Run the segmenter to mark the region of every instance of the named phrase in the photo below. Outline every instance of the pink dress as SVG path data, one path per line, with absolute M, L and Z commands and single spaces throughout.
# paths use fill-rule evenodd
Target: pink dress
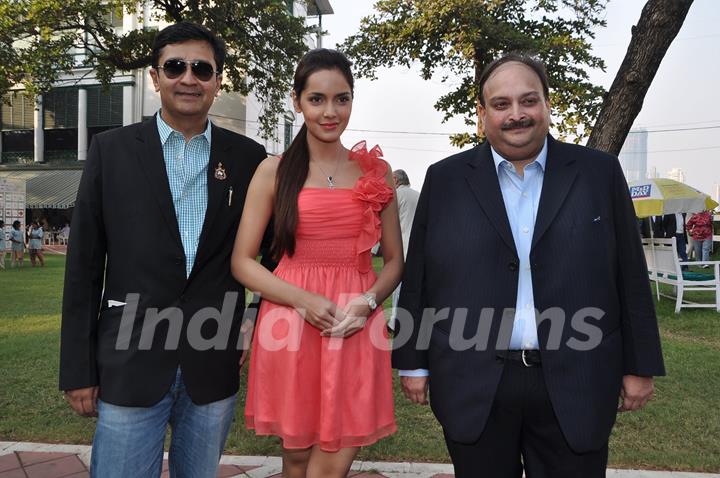
M 321 337 L 320 331 L 308 323 L 292 308 L 264 301 L 259 312 L 251 355 L 245 415 L 246 425 L 260 435 L 276 435 L 282 438 L 284 448 L 306 448 L 317 444 L 325 451 L 369 445 L 397 430 L 394 418 L 390 349 L 384 315 L 380 307 L 369 318 L 363 330 L 348 338 Z M 303 188 L 298 197 L 299 220 L 297 228 L 295 254 L 291 257 L 284 255 L 273 274 L 306 290 L 323 295 L 343 307 L 350 298 L 369 289 L 377 279 L 371 264 L 371 249 L 381 236 L 379 213 L 393 197 L 393 192 L 386 182 L 387 163 L 381 160 L 382 152 L 377 146 L 369 152 L 362 141 L 351 150 L 350 159 L 359 161 L 363 174 L 352 189 Z

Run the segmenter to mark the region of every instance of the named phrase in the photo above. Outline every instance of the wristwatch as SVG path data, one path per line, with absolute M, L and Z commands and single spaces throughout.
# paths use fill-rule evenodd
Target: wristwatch
M 367 301 L 371 311 L 374 311 L 377 307 L 378 305 L 375 299 L 374 295 L 371 294 L 367 292 L 366 292 L 362 294 L 362 297 Z

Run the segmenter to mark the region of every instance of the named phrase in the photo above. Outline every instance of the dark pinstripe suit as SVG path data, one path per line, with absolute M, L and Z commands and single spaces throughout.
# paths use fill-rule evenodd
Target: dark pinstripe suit
M 535 306 L 540 312 L 559 307 L 567 318 L 559 329 L 560 348 L 549 351 L 550 320 L 538 324 L 543 376 L 552 405 L 566 440 L 576 453 L 596 450 L 606 445 L 614 421 L 623 375 L 657 376 L 665 374 L 658 331 L 635 215 L 618 159 L 607 154 L 577 145 L 562 143 L 548 136 L 548 156 L 530 256 Z M 411 340 L 393 352 L 393 366 L 400 369 L 429 368 L 432 409 L 450 439 L 463 443 L 474 443 L 484 430 L 504 367 L 497 359 L 497 349 L 506 347 L 509 334 L 497 344 L 503 310 L 515 308 L 519 263 L 488 142 L 429 167 L 414 220 L 399 305 L 411 313 L 415 324 Z M 458 352 L 450 346 L 454 310 L 467 308 L 463 337 L 468 338 L 489 323 L 488 346 Z M 424 308 L 450 308 L 450 318 L 438 321 L 432 328 L 428 350 L 417 350 L 415 345 Z M 588 306 L 605 312 L 600 320 L 586 319 L 580 326 L 572 327 L 572 316 Z M 601 344 L 588 351 L 578 351 L 567 344 L 588 343 L 587 324 L 594 326 Z M 495 308 L 485 323 L 479 320 L 483 308 Z

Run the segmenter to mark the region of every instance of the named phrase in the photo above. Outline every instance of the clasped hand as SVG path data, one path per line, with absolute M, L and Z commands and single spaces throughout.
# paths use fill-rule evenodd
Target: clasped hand
M 302 308 L 297 310 L 305 320 L 315 327 L 321 330 L 321 335 L 328 337 L 350 337 L 364 328 L 367 318 L 371 311 L 368 302 L 360 295 L 353 298 L 343 308 L 339 308 L 334 302 L 319 294 L 309 294 L 303 304 Z

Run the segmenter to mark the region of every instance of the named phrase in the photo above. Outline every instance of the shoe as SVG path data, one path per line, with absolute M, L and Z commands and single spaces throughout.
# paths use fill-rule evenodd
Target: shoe
M 709 264 L 705 264 L 701 266 L 703 269 L 706 269 L 710 267 Z

